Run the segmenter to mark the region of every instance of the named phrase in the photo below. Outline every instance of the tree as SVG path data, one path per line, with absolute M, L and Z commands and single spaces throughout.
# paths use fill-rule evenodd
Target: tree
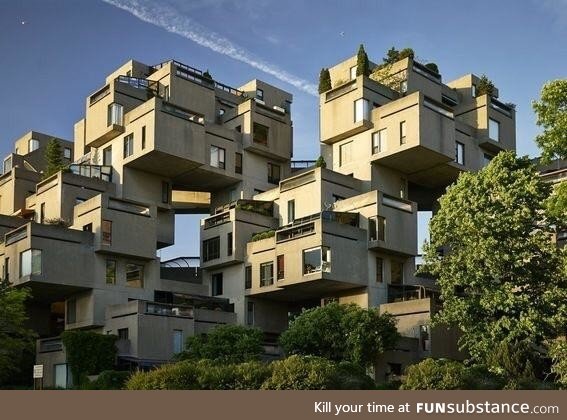
M 418 363 L 409 366 L 406 370 L 401 389 L 408 390 L 455 390 L 467 388 L 466 367 L 461 363 L 456 361 L 441 359 L 437 360 L 428 358 Z
M 293 321 L 288 329 L 280 336 L 280 343 L 286 354 L 312 355 L 326 358 L 335 361 L 348 361 L 364 367 L 371 366 L 379 355 L 393 347 L 399 338 L 394 319 L 390 314 L 380 315 L 378 309 L 364 309 L 354 304 L 344 305 L 332 303 L 325 306 L 315 308 L 305 311 Z
M 323 156 L 319 156 L 315 163 L 315 166 L 318 167 L 326 168 L 327 166 L 326 162 Z
M 425 63 L 425 67 L 437 74 L 439 74 L 439 69 L 436 63 L 431 62 L 426 64 Z
M 550 347 L 549 355 L 552 359 L 553 363 L 552 367 L 552 371 L 557 377 L 556 381 L 561 385 L 564 389 L 567 388 L 567 342 L 556 340 Z
M 483 74 L 480 79 L 476 86 L 476 96 L 478 97 L 487 94 L 490 96 L 494 96 L 495 91 L 495 87 L 492 81 L 484 74 Z
M 46 168 L 43 175 L 44 180 L 45 179 L 62 170 L 65 166 L 62 160 L 62 151 L 60 142 L 56 138 L 52 138 L 47 145 L 45 153 Z
M 318 91 L 320 95 L 321 94 L 331 89 L 332 87 L 330 73 L 328 69 L 326 68 L 322 68 L 320 72 L 319 83 Z
M 567 79 L 558 79 L 547 83 L 542 87 L 540 100 L 532 103 L 533 108 L 537 116 L 537 124 L 543 128 L 544 132 L 536 137 L 536 142 L 542 151 L 542 160 L 546 163 L 554 159 L 567 159 Z
M 263 343 L 263 333 L 258 329 L 235 325 L 223 325 L 215 328 L 207 334 L 189 337 L 186 343 L 186 350 L 178 356 L 180 360 L 190 359 L 208 359 L 220 362 L 229 363 L 241 363 L 258 359 L 263 352 L 262 341 Z
M 357 66 L 356 75 L 358 76 L 360 75 L 369 76 L 370 72 L 369 64 L 369 60 L 364 48 L 363 44 L 360 44 L 357 55 Z
M 203 78 L 210 81 L 213 81 L 213 78 L 208 69 L 203 73 Z
M 12 288 L 6 281 L 0 282 L 0 385 L 9 381 L 13 383 L 15 379 L 13 375 L 19 373 L 23 355 L 33 349 L 33 341 L 34 335 L 32 331 L 27 329 L 24 324 L 26 320 L 25 302 L 30 296 L 28 289 L 20 289 Z
M 441 289 L 442 309 L 434 318 L 434 324 L 456 325 L 461 332 L 460 348 L 469 352 L 473 362 L 484 363 L 489 361 L 491 353 L 503 342 L 513 346 L 523 342 L 542 346 L 546 339 L 556 337 L 567 319 L 567 282 L 565 274 L 565 257 L 550 240 L 553 230 L 549 223 L 545 202 L 550 192 L 550 186 L 541 180 L 535 167 L 527 157 L 517 158 L 513 152 L 501 152 L 479 173 L 463 173 L 440 200 L 440 208 L 430 222 L 431 243 L 425 245 L 425 264 L 422 271 L 434 274 Z

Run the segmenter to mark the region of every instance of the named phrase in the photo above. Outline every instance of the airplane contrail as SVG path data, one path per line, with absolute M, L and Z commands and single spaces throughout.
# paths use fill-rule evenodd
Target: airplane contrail
M 224 37 L 210 30 L 186 16 L 182 15 L 172 7 L 151 1 L 141 0 L 103 0 L 104 2 L 126 11 L 143 21 L 162 28 L 172 33 L 179 35 L 192 41 L 199 45 L 247 64 L 282 81 L 291 85 L 302 91 L 318 97 L 317 85 L 287 72 L 278 66 L 258 58 L 248 51 Z

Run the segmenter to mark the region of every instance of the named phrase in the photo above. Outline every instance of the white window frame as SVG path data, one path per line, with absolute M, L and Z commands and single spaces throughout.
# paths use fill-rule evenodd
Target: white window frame
M 223 148 L 217 146 L 211 145 L 210 150 L 210 165 L 217 168 L 222 169 L 226 169 L 226 150 Z
M 354 123 L 366 120 L 369 120 L 369 102 L 367 99 L 361 98 L 354 101 Z
M 372 154 L 380 153 L 386 151 L 387 139 L 387 129 L 385 128 L 372 133 Z
M 488 129 L 489 137 L 492 141 L 500 142 L 500 122 L 494 119 L 490 118 L 489 119 L 489 125 Z M 492 136 L 494 135 L 494 130 L 496 130 L 496 137 Z
M 39 149 L 40 148 L 40 144 L 39 140 L 31 138 L 28 142 L 28 153 L 32 153 L 34 151 Z
M 465 146 L 463 143 L 456 141 L 456 150 L 455 161 L 456 163 L 461 165 L 465 165 Z

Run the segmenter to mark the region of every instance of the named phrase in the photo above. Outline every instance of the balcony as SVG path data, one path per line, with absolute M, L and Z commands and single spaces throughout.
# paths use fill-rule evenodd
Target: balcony
M 194 318 L 194 309 L 193 307 L 170 304 L 159 303 L 151 302 L 144 302 L 145 306 L 145 314 L 164 316 L 168 316 L 184 318 Z
M 427 299 L 438 300 L 439 296 L 439 291 L 435 290 L 419 285 L 394 285 L 390 284 L 388 287 L 388 303 L 393 303 L 410 301 L 414 300 Z
M 98 179 L 107 182 L 112 182 L 112 166 L 97 165 L 81 164 L 73 164 L 69 166 L 69 171 L 74 174 L 90 178 Z
M 49 338 L 37 340 L 37 353 L 46 353 L 59 352 L 63 351 L 63 345 L 62 341 L 58 336 L 53 338 Z

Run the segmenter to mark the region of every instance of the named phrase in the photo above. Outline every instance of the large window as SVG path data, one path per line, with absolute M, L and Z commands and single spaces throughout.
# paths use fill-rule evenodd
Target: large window
M 3 163 L 3 172 L 4 174 L 10 172 L 12 169 L 12 158 L 11 156 L 7 158 L 6 158 Z
M 339 149 L 340 153 L 339 157 L 340 161 L 339 162 L 339 166 L 342 166 L 348 163 L 352 160 L 352 141 L 349 142 L 341 145 L 340 145 Z
M 353 66 L 351 67 L 350 68 L 350 79 L 352 80 L 356 79 L 357 75 L 356 74 L 357 70 L 357 66 Z
M 20 277 L 23 277 L 33 275 L 42 275 L 42 250 L 30 249 L 21 253 L 20 254 Z
M 111 166 L 112 164 L 112 146 L 106 147 L 108 148 L 103 149 L 103 165 L 106 166 Z M 98 162 L 95 162 L 95 164 L 98 164 Z
M 107 259 L 106 262 L 106 284 L 115 285 L 116 283 L 116 261 L 111 259 Z
M 246 321 L 247 325 L 251 326 L 254 325 L 255 309 L 255 307 L 254 302 L 247 302 L 247 312 Z
M 107 126 L 109 126 L 113 124 L 122 126 L 123 124 L 123 109 L 122 105 L 115 103 L 113 103 L 108 106 L 107 121 Z
M 483 166 L 487 166 L 491 161 L 491 160 L 495 157 L 489 154 L 485 153 L 483 155 Z
M 235 152 L 235 173 L 240 174 L 242 174 L 243 168 L 243 158 L 242 154 L 237 152 L 236 154 Z
M 277 258 L 277 279 L 280 280 L 284 279 L 285 275 L 285 256 L 283 255 L 278 255 Z
M 375 216 L 377 217 L 372 217 L 368 219 L 368 233 L 370 241 L 374 241 L 378 240 L 383 241 L 385 240 L 385 231 L 386 219 L 381 216 Z
M 30 139 L 28 142 L 28 153 L 30 153 L 38 149 L 39 149 L 40 145 L 39 141 L 35 139 Z
M 391 263 L 391 284 L 398 285 L 404 284 L 403 283 L 403 263 L 401 262 L 392 260 Z
M 183 350 L 183 342 L 184 344 L 183 335 L 183 331 L 181 330 L 173 330 L 173 352 L 174 354 L 178 354 L 182 352 Z
M 102 223 L 102 245 L 109 246 L 113 245 L 112 244 L 112 221 L 107 220 L 103 220 Z
M 383 263 L 383 259 L 380 257 L 376 257 L 376 282 L 378 283 L 382 283 L 383 281 L 383 268 L 384 264 Z
M 331 252 L 330 248 L 326 247 L 318 247 L 303 251 L 303 273 L 304 275 L 316 272 L 331 272 Z
M 132 155 L 134 150 L 134 138 L 133 134 L 130 134 L 125 137 L 124 138 L 124 142 L 123 157 L 126 158 Z
M 72 152 L 71 148 L 67 147 L 65 147 L 64 150 L 64 158 L 70 160 L 71 158 Z
M 372 134 L 372 154 L 383 152 L 386 150 L 387 133 L 386 129 L 382 129 Z
M 225 150 L 226 149 L 215 146 L 211 146 L 210 151 L 210 165 L 221 169 L 225 169 Z
M 361 98 L 361 99 L 356 100 L 354 103 L 354 122 L 357 122 L 365 120 L 369 120 L 369 101 Z
M 251 289 L 252 287 L 252 266 L 246 266 L 245 269 L 245 289 Z
M 143 265 L 127 263 L 126 266 L 126 285 L 132 287 L 143 288 L 144 284 L 144 269 Z
M 218 296 L 223 294 L 223 276 L 222 272 L 220 273 L 214 273 L 212 276 L 211 282 L 212 292 L 212 296 Z
M 400 121 L 400 145 L 406 144 L 407 140 L 407 126 L 406 121 L 402 121 L 401 123 Z
M 281 170 L 280 166 L 272 163 L 268 162 L 268 182 L 274 184 L 278 184 L 280 181 Z
M 294 222 L 295 218 L 295 200 L 289 200 L 287 203 L 287 222 L 288 224 Z
M 489 138 L 495 141 L 499 142 L 500 140 L 500 123 L 497 121 L 493 119 L 489 119 Z
M 273 266 L 273 262 L 269 262 L 265 263 L 260 264 L 260 287 L 264 287 L 267 286 L 272 285 L 274 280 Z
M 268 137 L 269 129 L 268 127 L 258 123 L 254 123 L 253 126 L 253 143 L 257 143 L 268 146 Z
M 465 164 L 465 147 L 464 143 L 456 142 L 456 149 L 455 154 L 456 152 L 455 159 L 456 163 L 463 165 Z
M 68 299 L 66 302 L 66 324 L 72 324 L 76 323 L 76 299 L 72 298 L 73 299 Z
M 256 92 L 256 98 L 263 101 L 264 99 L 264 91 L 261 89 L 257 89 Z
M 233 234 L 234 233 L 230 232 L 228 233 L 227 234 L 227 256 L 232 256 L 233 252 Z
M 220 258 L 220 238 L 219 236 L 206 240 L 204 240 L 202 244 L 203 248 L 202 250 L 203 262 L 206 262 L 211 260 Z

